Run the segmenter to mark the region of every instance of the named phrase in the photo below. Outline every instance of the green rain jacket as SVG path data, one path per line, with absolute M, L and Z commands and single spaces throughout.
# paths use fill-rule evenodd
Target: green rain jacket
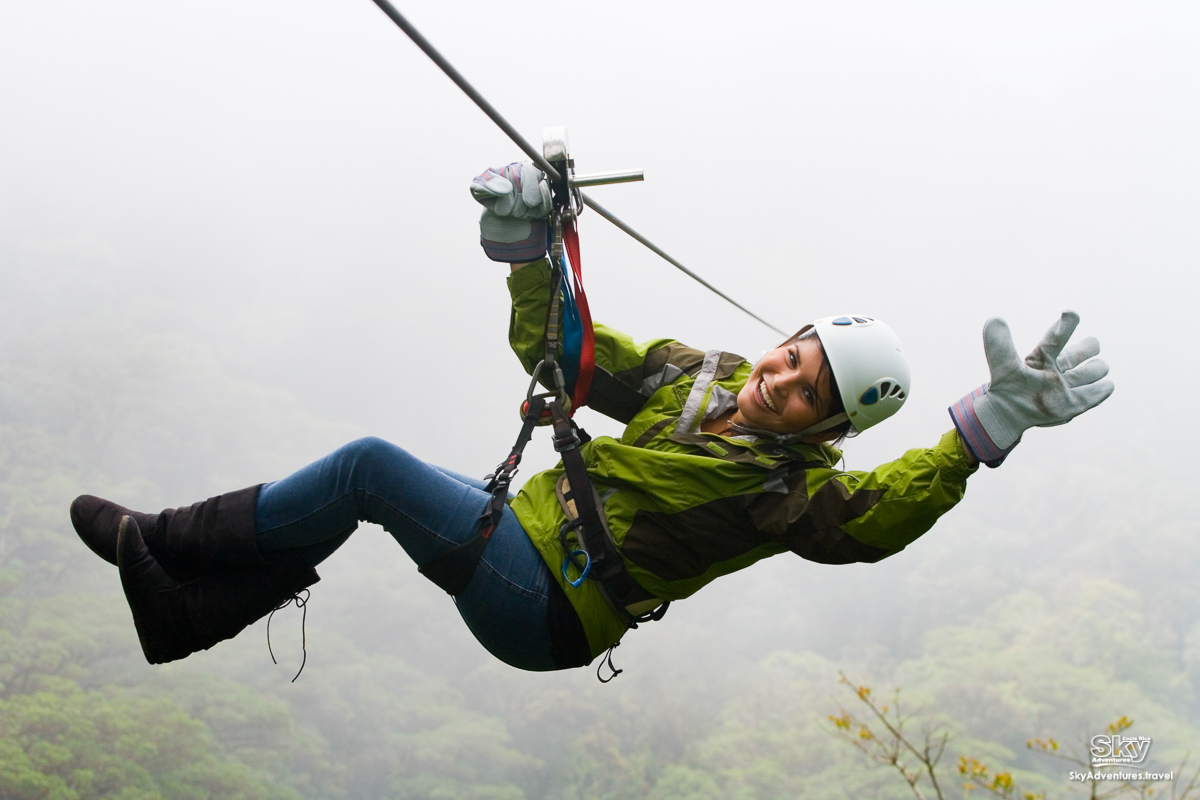
M 700 421 L 733 405 L 753 366 L 740 356 L 714 351 L 707 354 L 666 338 L 636 344 L 627 336 L 600 324 L 595 325 L 595 375 L 589 399 L 590 407 L 628 425 L 620 439 L 600 436 L 580 448 L 591 480 L 603 504 L 603 512 L 629 573 L 645 589 L 661 600 L 684 599 L 715 579 L 787 550 L 820 563 L 874 562 L 898 552 L 925 532 L 964 496 L 966 478 L 974 471 L 954 430 L 944 435 L 934 448 L 910 450 L 899 459 L 868 472 L 837 470 L 842 453 L 829 445 L 783 444 L 752 437 L 733 437 L 699 432 Z M 589 579 L 574 589 L 562 574 L 564 555 L 558 532 L 566 517 L 555 492 L 564 473 L 561 465 L 529 478 L 510 506 L 558 580 L 582 622 L 594 658 L 620 639 L 626 628 Z M 509 342 L 529 373 L 540 360 L 550 291 L 547 260 L 525 266 L 508 277 L 512 303 Z

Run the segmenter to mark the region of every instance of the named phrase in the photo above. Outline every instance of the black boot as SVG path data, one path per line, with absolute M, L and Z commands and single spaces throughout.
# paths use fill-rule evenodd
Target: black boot
M 171 576 L 181 580 L 188 580 L 218 567 L 232 566 L 237 567 L 261 566 L 265 564 L 257 549 L 254 533 L 254 516 L 259 486 L 251 487 L 211 498 L 188 507 L 165 510 L 158 514 L 139 513 L 98 497 L 87 495 L 77 496 L 70 509 L 72 524 L 82 540 L 97 555 L 116 566 L 118 529 L 122 517 L 129 516 L 135 520 L 150 551 Z
M 317 573 L 294 552 L 285 553 L 280 560 L 257 567 L 227 568 L 191 582 L 181 583 L 168 575 L 146 546 L 134 517 L 127 515 L 119 521 L 116 554 L 122 584 L 145 657 L 152 665 L 174 661 L 235 636 L 248 625 L 264 616 L 319 579 Z

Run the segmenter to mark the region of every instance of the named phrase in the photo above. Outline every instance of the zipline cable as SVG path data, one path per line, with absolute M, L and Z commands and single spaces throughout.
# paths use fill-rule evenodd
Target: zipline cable
M 495 109 L 388 0 L 372 0 L 376 5 L 496 124 L 544 172 L 555 181 L 562 180 L 558 171 L 510 124 Z M 744 307 L 691 271 L 581 191 L 583 202 L 603 217 L 674 266 L 737 308 L 781 335 L 788 336 L 785 332 Z
M 789 335 L 757 315 L 728 296 L 691 271 L 614 215 L 585 193 L 581 193 L 584 203 L 617 227 L 677 268 L 737 308 L 774 331 L 785 337 Z
M 521 134 L 502 117 L 499 113 L 432 45 L 388 0 L 373 0 L 378 7 L 462 90 L 544 172 L 555 181 L 561 180 L 559 173 Z

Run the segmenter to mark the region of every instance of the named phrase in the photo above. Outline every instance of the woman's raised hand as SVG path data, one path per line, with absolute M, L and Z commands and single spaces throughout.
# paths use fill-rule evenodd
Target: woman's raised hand
M 1060 319 L 1049 329 L 1033 352 L 1023 360 L 1018 357 L 1007 323 L 1001 318 L 989 319 L 984 328 L 984 347 L 992 380 L 961 400 L 949 409 L 964 443 L 979 460 L 996 467 L 1029 428 L 1061 425 L 1101 403 L 1111 395 L 1115 387 L 1112 381 L 1103 380 L 1109 371 L 1108 365 L 1097 357 L 1101 347 L 1095 338 L 1088 337 L 1072 345 L 1067 344 L 1079 322 L 1079 315 L 1072 311 L 1064 311 Z
M 553 207 L 551 193 L 543 173 L 530 162 L 515 162 L 502 167 L 489 168 L 471 182 L 471 192 L 475 199 L 497 216 L 519 219 L 548 217 Z
M 472 196 L 485 207 L 480 220 L 481 245 L 491 260 L 509 263 L 530 262 L 543 256 L 547 248 L 547 218 L 553 207 L 551 193 L 543 173 L 530 162 L 515 162 L 504 167 L 490 168 L 472 180 L 470 188 Z

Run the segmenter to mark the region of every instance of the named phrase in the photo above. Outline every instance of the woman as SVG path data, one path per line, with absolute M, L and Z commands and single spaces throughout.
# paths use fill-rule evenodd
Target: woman
M 602 581 L 581 574 L 569 523 L 576 511 L 562 465 L 532 477 L 501 513 L 474 572 L 454 602 L 475 636 L 495 656 L 521 670 L 551 670 L 585 665 L 616 644 L 637 616 L 690 595 L 715 578 L 787 550 L 821 563 L 874 562 L 900 551 L 960 500 L 979 460 L 997 467 L 1028 427 L 1061 424 L 1106 399 L 1113 389 L 1094 338 L 1066 347 L 1079 317 L 1066 311 L 1031 356 L 1020 361 L 1003 320 L 991 319 L 983 332 L 992 381 L 950 407 L 955 426 L 933 448 L 917 449 L 870 472 L 840 472 L 834 442 L 889 418 L 904 404 L 909 388 L 908 366 L 889 327 L 865 316 L 820 319 L 752 364 L 733 354 L 697 351 L 667 338 L 640 344 L 602 325 L 595 326 L 596 377 L 590 405 L 628 424 L 620 440 L 601 436 L 580 448 L 587 473 L 632 596 L 616 603 Z M 80 496 L 70 508 L 74 528 L 93 551 L 117 566 L 145 655 L 152 664 L 172 661 L 225 640 L 319 579 L 313 568 L 340 546 L 362 520 L 382 524 L 421 568 L 473 538 L 489 498 L 482 483 L 430 465 L 379 439 L 362 439 L 285 478 L 158 514 L 140 514 L 94 496 Z M 512 263 L 510 344 L 529 372 L 540 358 L 550 291 L 544 217 L 550 210 L 549 193 L 539 170 L 517 164 L 484 172 L 471 189 L 484 206 L 481 243 L 491 259 Z

